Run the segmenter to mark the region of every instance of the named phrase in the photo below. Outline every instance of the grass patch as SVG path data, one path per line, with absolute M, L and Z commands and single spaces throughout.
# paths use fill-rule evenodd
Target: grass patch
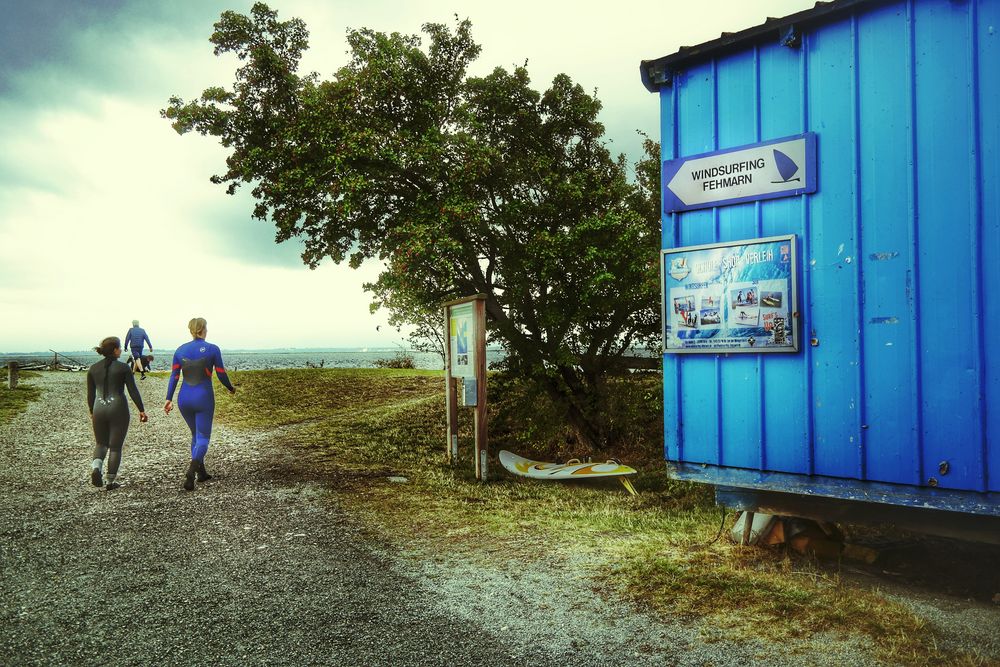
M 218 415 L 229 424 L 244 428 L 285 427 L 281 437 L 290 445 L 310 448 L 317 474 L 333 475 L 343 502 L 384 529 L 385 533 L 416 546 L 455 550 L 470 558 L 502 554 L 506 560 L 529 560 L 542 553 L 588 568 L 610 589 L 671 617 L 704 619 L 704 627 L 725 631 L 727 637 L 809 637 L 824 632 L 868 637 L 882 660 L 917 665 L 946 661 L 976 664 L 969 656 L 944 656 L 937 650 L 934 634 L 918 616 L 876 592 L 841 581 L 834 567 L 784 552 L 742 548 L 714 540 L 721 522 L 709 486 L 672 480 L 665 473 L 658 433 L 635 436 L 620 457 L 640 469 L 638 499 L 626 495 L 617 484 L 548 484 L 509 478 L 483 485 L 473 478 L 471 459 L 471 414 L 460 408 L 459 425 L 464 458 L 455 468 L 445 464 L 444 384 L 441 372 L 386 369 L 298 369 L 232 373 L 239 390 L 235 398 L 220 392 Z M 491 412 L 491 451 L 508 448 L 528 456 L 577 456 L 553 428 L 546 403 L 535 397 L 534 412 L 542 423 L 516 430 L 516 415 Z M 525 402 L 509 388 L 490 384 L 492 410 Z M 653 379 L 638 377 L 626 388 L 640 396 L 648 394 Z M 390 484 L 383 479 L 389 475 L 406 475 L 408 484 Z M 523 434 L 532 429 L 538 440 L 532 443 Z
M 723 545 L 700 549 L 660 549 L 645 543 L 621 553 L 614 570 L 632 596 L 667 614 L 705 619 L 714 628 L 730 637 L 750 636 L 765 637 L 779 643 L 783 637 L 808 637 L 827 632 L 839 635 L 861 634 L 873 640 L 879 658 L 889 663 L 913 665 L 936 664 L 947 658 L 937 650 L 932 631 L 923 620 L 904 607 L 887 599 L 878 593 L 845 584 L 836 573 L 816 562 L 786 553 Z M 954 660 L 965 659 L 960 656 L 950 656 Z
M 32 401 L 37 399 L 42 392 L 39 388 L 30 385 L 25 381 L 38 377 L 38 373 L 30 371 L 20 371 L 18 375 L 18 387 L 12 391 L 8 387 L 8 369 L 4 367 L 0 376 L 0 424 L 7 424 L 25 409 Z
M 437 390 L 443 401 L 442 373 L 437 371 L 384 369 L 289 369 L 262 371 L 232 371 L 229 376 L 238 392 L 232 399 L 227 392 L 216 392 L 221 399 L 216 412 L 234 425 L 249 428 L 269 428 L 319 420 L 341 421 L 359 412 L 369 416 L 357 418 L 358 424 L 366 423 L 375 411 L 384 408 L 391 412 L 412 398 L 426 399 Z

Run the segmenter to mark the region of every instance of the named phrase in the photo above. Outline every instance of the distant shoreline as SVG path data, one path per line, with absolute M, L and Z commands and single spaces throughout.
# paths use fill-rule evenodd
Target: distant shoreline
M 221 348 L 223 353 L 250 354 L 302 354 L 327 352 L 332 353 L 422 353 L 410 348 L 399 346 L 354 346 L 350 347 L 335 347 L 297 348 L 293 347 L 271 348 Z M 8 351 L 0 352 L 0 360 L 7 358 L 36 357 L 52 357 L 52 350 L 23 351 Z M 90 348 L 83 350 L 55 350 L 62 355 L 71 356 L 75 354 L 86 355 L 93 354 Z M 183 343 L 178 343 L 165 346 L 154 347 L 154 350 L 174 350 Z M 503 350 L 498 346 L 487 346 L 488 352 L 498 352 Z
M 395 352 L 399 351 L 410 352 L 415 351 L 408 348 L 400 347 L 388 347 L 357 346 L 353 347 L 335 347 L 301 348 L 288 347 L 278 348 L 222 348 L 223 353 L 253 354 L 274 353 L 304 353 L 327 352 L 347 353 L 356 352 Z M 52 350 L 37 350 L 33 351 L 8 351 L 0 352 L 0 359 L 7 357 L 17 357 L 32 356 L 43 357 L 52 355 Z M 66 349 L 56 350 L 59 354 L 71 356 L 75 353 L 83 355 L 91 354 L 92 350 L 88 348 L 72 350 Z M 174 350 L 183 343 L 178 343 L 165 346 L 160 346 L 153 349 L 162 350 Z
M 238 350 L 222 348 L 223 359 L 227 369 L 237 371 L 300 368 L 377 368 L 380 360 L 390 360 L 400 355 L 412 357 L 414 367 L 425 370 L 442 370 L 444 366 L 441 356 L 433 352 L 420 352 L 398 347 L 380 348 L 291 348 Z M 4 366 L 10 361 L 16 361 L 22 364 L 50 363 L 54 356 L 52 351 L 22 353 L 0 353 L 0 366 Z M 59 351 L 61 363 L 88 367 L 101 359 L 93 350 Z M 152 371 L 165 371 L 169 369 L 175 347 L 154 348 L 154 359 L 151 365 Z M 487 349 L 487 362 L 503 359 L 506 353 L 498 349 Z

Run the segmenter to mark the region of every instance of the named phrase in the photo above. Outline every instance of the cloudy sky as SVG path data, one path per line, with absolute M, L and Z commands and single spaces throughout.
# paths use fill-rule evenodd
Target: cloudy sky
M 362 283 L 375 279 L 380 267 L 371 261 L 358 270 L 329 263 L 312 272 L 301 263 L 297 242 L 276 245 L 271 224 L 252 220 L 250 195 L 227 196 L 207 179 L 222 170 L 226 152 L 209 138 L 177 135 L 158 114 L 172 93 L 189 100 L 211 85 L 231 86 L 234 61 L 214 57 L 208 38 L 222 10 L 248 13 L 253 0 L 0 0 L 0 352 L 84 349 L 108 335 L 122 336 L 133 318 L 141 319 L 157 349 L 169 349 L 187 339 L 186 322 L 195 315 L 209 319 L 210 339 L 228 348 L 391 346 L 404 338 L 387 325 L 383 314 L 370 315 Z M 658 100 L 640 85 L 638 63 L 700 42 L 809 7 L 812 0 L 669 0 L 590 3 L 456 0 L 270 0 L 280 18 L 301 17 L 312 34 L 303 67 L 327 78 L 346 61 L 345 30 L 360 27 L 416 34 L 423 22 L 453 22 L 453 14 L 470 18 L 483 51 L 473 74 L 527 61 L 535 86 L 542 89 L 558 72 L 566 72 L 589 90 L 597 89 L 609 138 L 617 151 L 637 157 L 640 143 L 636 129 L 657 136 Z

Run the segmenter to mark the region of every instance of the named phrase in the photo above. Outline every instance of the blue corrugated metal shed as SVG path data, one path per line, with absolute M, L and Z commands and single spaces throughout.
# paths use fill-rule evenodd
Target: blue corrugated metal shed
M 664 355 L 665 451 L 679 473 L 718 484 L 784 490 L 806 478 L 819 494 L 853 497 L 879 487 L 879 502 L 893 503 L 893 487 L 910 503 L 1000 516 L 1000 301 L 1000 0 L 840 0 L 641 64 L 643 83 L 660 95 L 663 161 L 813 131 L 818 139 L 818 191 L 813 194 L 663 215 L 663 248 L 795 234 L 801 251 L 798 331 L 805 344 L 799 353 L 762 355 Z

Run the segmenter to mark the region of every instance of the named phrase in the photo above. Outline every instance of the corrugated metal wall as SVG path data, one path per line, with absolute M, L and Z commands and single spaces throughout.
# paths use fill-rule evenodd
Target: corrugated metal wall
M 745 355 L 664 355 L 666 453 L 668 460 L 919 485 L 934 477 L 941 488 L 1000 491 L 1000 203 L 1000 0 L 919 0 L 882 5 L 805 32 L 800 48 L 764 45 L 688 68 L 661 90 L 662 156 L 663 160 L 812 131 L 818 134 L 819 188 L 817 194 L 668 215 L 663 220 L 663 248 L 795 233 L 800 242 L 800 332 L 804 350 L 797 354 Z

